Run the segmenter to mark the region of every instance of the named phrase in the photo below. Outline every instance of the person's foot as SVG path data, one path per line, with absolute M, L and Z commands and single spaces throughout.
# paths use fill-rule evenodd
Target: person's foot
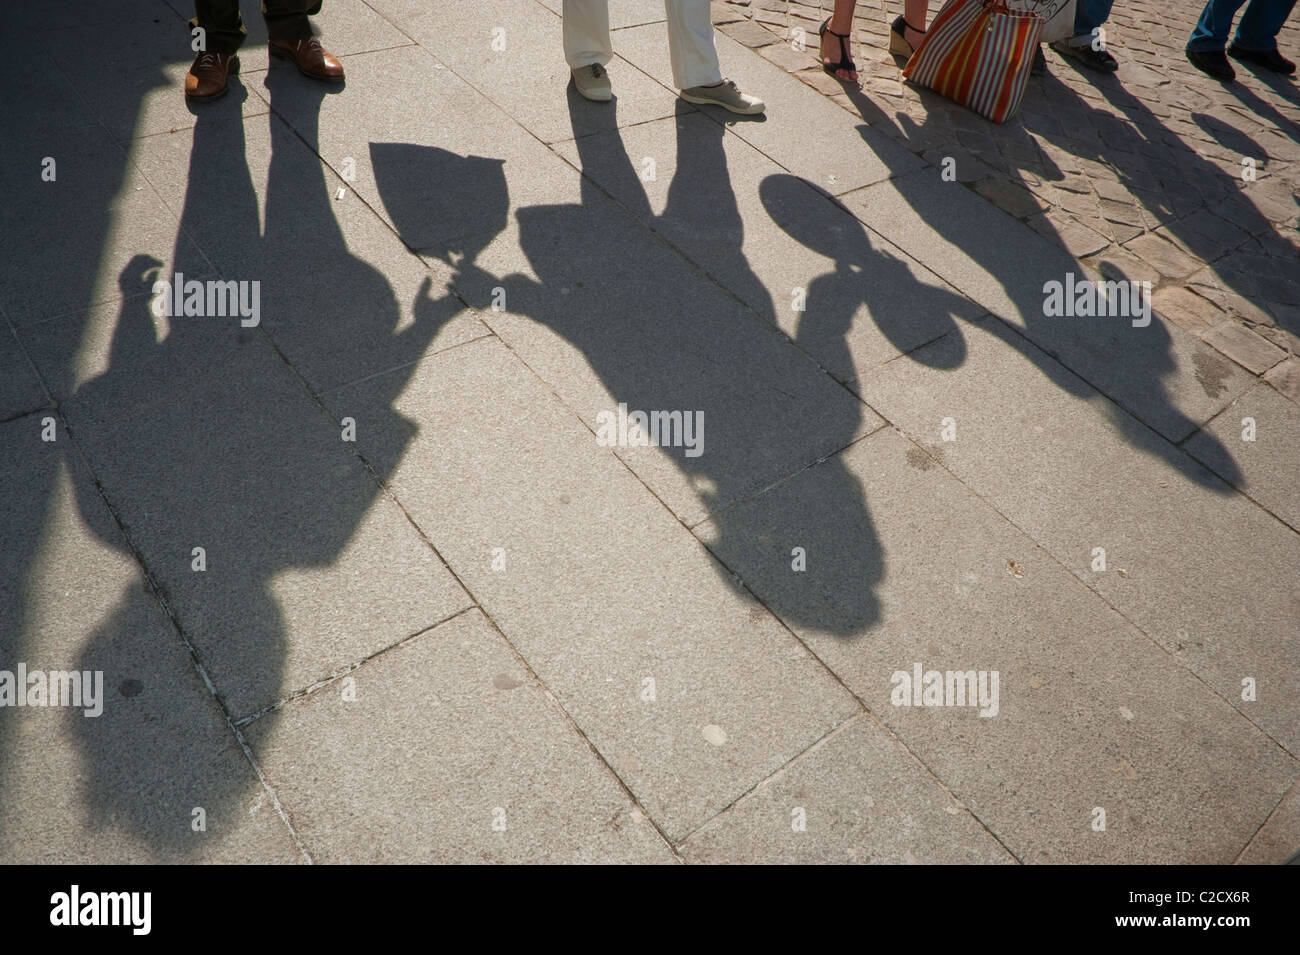
M 898 56 L 910 57 L 925 37 L 925 31 L 916 29 L 906 21 L 904 16 L 900 15 L 891 23 L 891 31 L 889 39 L 889 53 Z
M 612 89 L 608 74 L 603 65 L 596 63 L 571 70 L 575 87 L 582 96 L 589 100 L 600 102 L 609 101 L 612 97 Z
M 209 53 L 205 52 L 199 54 L 185 76 L 184 85 L 185 96 L 192 100 L 211 100 L 224 95 L 228 89 L 228 73 L 239 66 L 236 54 Z
M 1276 48 L 1266 51 L 1252 50 L 1243 48 L 1234 43 L 1228 47 L 1226 54 L 1240 61 L 1257 65 L 1274 72 L 1290 75 L 1296 72 L 1296 64 L 1280 54 Z
M 858 80 L 856 65 L 852 60 L 849 41 L 850 35 L 848 31 L 842 33 L 833 29 L 832 21 L 828 19 L 824 25 L 820 39 L 820 57 L 825 71 L 842 81 L 854 82 Z
M 1075 45 L 1067 41 L 1056 41 L 1051 44 L 1052 49 L 1063 55 L 1075 58 L 1083 65 L 1095 71 L 1105 73 L 1113 73 L 1118 69 L 1119 64 L 1115 57 L 1106 49 L 1094 49 L 1090 42 L 1083 45 Z
M 1235 73 L 1223 50 L 1198 51 L 1187 49 L 1185 53 L 1189 62 L 1199 70 L 1216 79 L 1227 82 L 1235 81 Z
M 271 54 L 291 61 L 301 73 L 311 78 L 329 82 L 340 82 L 344 80 L 344 70 L 338 59 L 323 47 L 316 37 L 294 41 L 285 41 L 269 38 L 268 47 Z
M 762 114 L 766 108 L 764 102 L 758 98 L 742 93 L 733 80 L 725 80 L 718 84 L 710 86 L 699 86 L 679 91 L 681 97 L 689 102 L 704 105 L 718 105 L 736 114 L 749 115 Z

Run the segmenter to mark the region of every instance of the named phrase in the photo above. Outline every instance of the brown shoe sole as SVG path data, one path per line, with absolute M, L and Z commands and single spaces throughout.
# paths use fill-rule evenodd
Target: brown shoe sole
M 282 49 L 272 44 L 268 44 L 268 49 L 271 55 L 281 59 L 287 60 L 295 65 L 301 74 L 318 81 L 339 83 L 345 80 L 345 76 L 324 75 L 310 72 L 304 69 L 299 65 L 291 52 Z
M 186 99 L 201 102 L 210 101 L 221 98 L 229 91 L 229 85 L 228 78 L 230 74 L 238 72 L 239 64 L 239 59 L 237 55 L 231 58 L 227 71 L 227 83 L 220 89 L 214 93 L 202 95 L 192 94 L 187 90 L 185 92 Z

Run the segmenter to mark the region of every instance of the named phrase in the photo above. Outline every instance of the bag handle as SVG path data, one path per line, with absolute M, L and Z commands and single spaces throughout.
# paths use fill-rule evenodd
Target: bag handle
M 1018 17 L 1023 17 L 1042 18 L 1041 14 L 1034 10 L 1027 10 L 1023 11 L 1013 10 L 1009 5 L 1006 0 L 983 0 L 983 6 L 986 11 L 994 13 L 998 13 Z

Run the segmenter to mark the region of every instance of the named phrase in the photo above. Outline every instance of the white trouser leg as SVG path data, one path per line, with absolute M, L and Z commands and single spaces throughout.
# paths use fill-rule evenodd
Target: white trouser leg
M 608 0 L 562 0 L 562 25 L 563 43 L 566 60 L 571 70 L 598 63 L 605 66 L 612 58 L 609 23 Z
M 718 84 L 722 79 L 714 42 L 709 0 L 665 0 L 670 54 L 674 83 L 680 89 Z

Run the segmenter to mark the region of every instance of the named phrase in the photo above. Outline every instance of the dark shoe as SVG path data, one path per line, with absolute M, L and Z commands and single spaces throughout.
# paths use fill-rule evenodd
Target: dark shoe
M 328 82 L 341 82 L 344 78 L 344 70 L 339 60 L 326 50 L 317 38 L 314 37 L 293 42 L 282 41 L 269 38 L 269 50 L 271 54 L 292 61 L 300 72 L 309 77 Z
M 1209 51 L 1203 51 L 1185 50 L 1186 56 L 1190 63 L 1199 70 L 1216 79 L 1226 82 L 1235 81 L 1235 72 L 1224 52 L 1219 50 Z
M 823 60 L 823 68 L 826 73 L 838 79 L 851 81 L 856 78 L 856 66 L 850 56 L 847 41 L 851 34 L 840 34 L 830 29 L 831 18 L 829 17 L 820 25 L 818 33 L 824 44 L 825 35 L 829 34 L 837 38 L 840 51 L 840 58 L 838 62 L 828 63 Z M 835 76 L 839 71 L 854 74 L 854 76 L 846 78 Z M 822 55 L 819 48 L 819 57 Z
M 889 40 L 889 52 L 897 56 L 910 57 L 916 50 L 906 38 L 906 29 L 911 29 L 917 33 L 924 34 L 924 30 L 917 29 L 906 22 L 904 16 L 900 15 L 892 22 Z
M 1227 48 L 1227 55 L 1240 61 L 1257 65 L 1274 72 L 1290 75 L 1296 72 L 1296 64 L 1280 54 L 1276 48 L 1265 51 L 1251 50 L 1242 48 L 1234 43 Z
M 1047 62 L 1040 43 L 1035 48 L 1033 60 L 1031 67 L 1031 75 L 1042 75 L 1046 73 L 1047 67 Z
M 218 98 L 228 91 L 228 73 L 239 68 L 237 55 L 205 52 L 199 54 L 186 75 L 184 82 L 185 97 L 194 100 L 209 100 Z
M 1093 48 L 1090 43 L 1082 46 L 1073 45 L 1065 41 L 1056 41 L 1051 44 L 1052 48 L 1062 55 L 1072 57 L 1079 60 L 1081 64 L 1095 71 L 1105 73 L 1114 73 L 1119 66 L 1117 59 L 1107 50 L 1103 49 L 1098 50 Z

